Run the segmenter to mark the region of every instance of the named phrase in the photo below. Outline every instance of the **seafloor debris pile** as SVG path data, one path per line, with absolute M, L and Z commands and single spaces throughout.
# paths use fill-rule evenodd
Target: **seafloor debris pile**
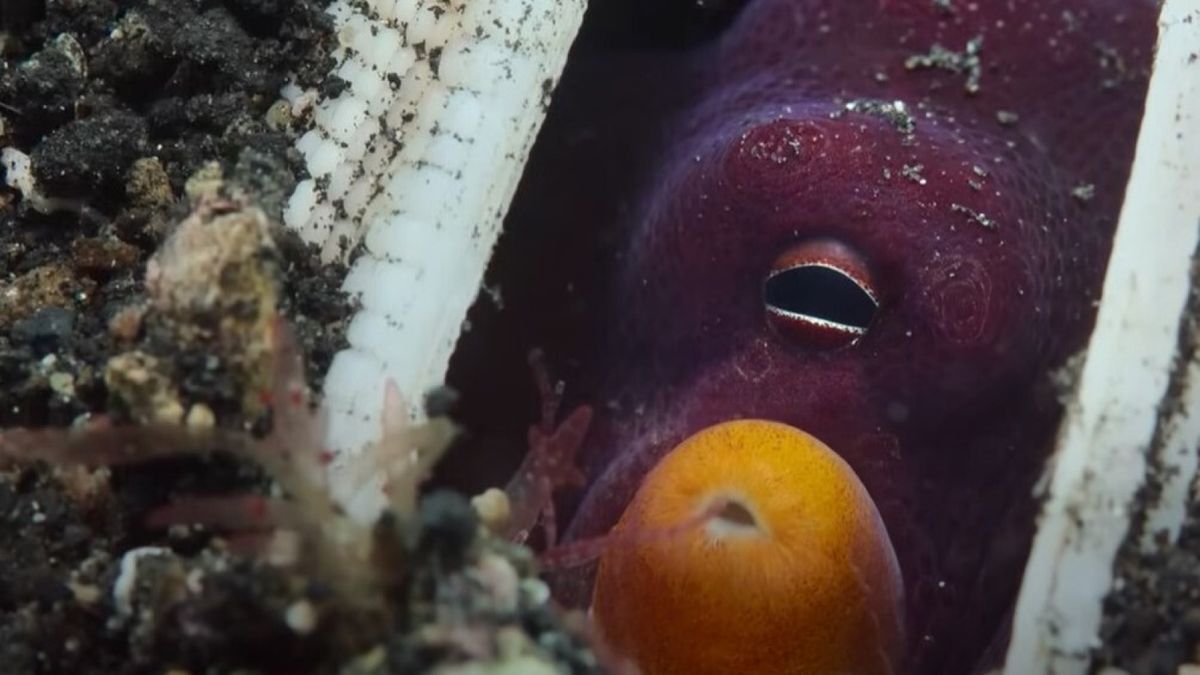
M 578 630 L 566 630 L 528 550 L 490 532 L 467 499 L 446 492 L 419 499 L 419 481 L 447 443 L 453 427 L 443 418 L 415 428 L 404 424 L 393 393 L 379 462 L 336 467 L 360 477 L 384 475 L 391 509 L 371 525 L 350 521 L 328 495 L 323 422 L 309 398 L 343 339 L 352 304 L 339 289 L 345 269 L 321 264 L 316 253 L 277 225 L 283 202 L 306 170 L 292 143 L 302 121 L 278 95 L 285 79 L 327 95 L 340 81 L 330 77 L 331 26 L 320 0 L 287 3 L 179 0 L 49 2 L 13 0 L 0 18 L 0 675 L 44 673 L 525 673 L 588 672 L 598 669 Z
M 115 386 L 128 392 L 144 374 L 153 379 L 155 359 L 170 361 L 184 414 L 197 403 L 211 410 L 217 423 L 230 426 L 254 424 L 255 411 L 243 411 L 237 379 L 240 366 L 177 341 L 162 321 L 141 321 L 150 305 L 143 282 L 145 265 L 171 228 L 189 209 L 188 184 L 216 171 L 249 195 L 275 222 L 293 185 L 307 174 L 292 142 L 299 121 L 278 93 L 289 76 L 301 87 L 322 87 L 331 65 L 332 27 L 319 1 L 279 3 L 87 0 L 68 3 L 17 0 L 4 3 L 0 26 L 0 298 L 0 425 L 65 425 L 86 413 L 109 412 Z M 276 229 L 269 251 L 279 308 L 292 319 L 316 378 L 344 342 L 344 324 L 352 308 L 338 289 L 344 270 L 320 265 L 314 253 L 290 235 Z M 136 352 L 112 364 L 114 356 Z
M 147 269 L 148 303 L 141 322 L 235 366 L 229 381 L 241 386 L 245 410 L 260 410 L 265 434 L 218 427 L 197 402 L 184 412 L 173 363 L 134 349 L 111 359 L 106 375 L 111 391 L 124 405 L 117 417 L 96 416 L 69 429 L 10 428 L 0 432 L 0 618 L 3 672 L 140 672 L 174 667 L 180 672 L 396 673 L 401 672 L 588 672 L 598 669 L 581 633 L 564 630 L 528 550 L 490 533 L 469 501 L 444 491 L 418 501 L 420 482 L 448 444 L 454 428 L 444 417 L 411 426 L 397 391 L 387 392 L 382 441 L 359 462 L 334 466 L 324 444 L 324 418 L 310 404 L 301 348 L 278 311 L 269 254 L 271 225 L 262 212 L 218 182 L 197 193 L 195 210 L 176 226 Z M 390 508 L 377 522 L 363 525 L 348 518 L 328 494 L 330 471 L 345 471 L 364 480 L 382 475 Z M 512 513 L 530 513 L 517 527 L 531 529 L 554 486 L 527 467 L 516 480 Z M 538 459 L 564 448 L 554 428 L 534 435 Z

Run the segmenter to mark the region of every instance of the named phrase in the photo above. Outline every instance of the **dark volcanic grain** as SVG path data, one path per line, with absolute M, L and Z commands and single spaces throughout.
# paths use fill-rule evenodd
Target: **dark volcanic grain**
M 0 186 L 0 289 L 7 299 L 0 311 L 0 425 L 63 425 L 84 412 L 105 412 L 108 398 L 102 375 L 105 361 L 141 337 L 135 316 L 144 299 L 144 266 L 173 223 L 185 213 L 184 182 L 209 162 L 219 162 L 231 183 L 248 192 L 277 221 L 288 193 L 306 173 L 294 146 L 295 124 L 275 114 L 268 125 L 267 114 L 290 72 L 301 87 L 320 87 L 331 67 L 332 25 L 321 0 L 299 2 L 167 0 L 120 2 L 92 0 L 64 3 L 6 0 L 1 13 L 5 49 L 0 66 L 0 147 L 12 147 L 29 156 L 38 191 L 52 207 L 37 209 L 32 198 Z M 314 356 L 313 385 L 342 343 L 350 305 L 338 289 L 344 269 L 322 266 L 312 250 L 282 234 L 283 308 L 296 323 L 305 352 Z M 49 309 L 75 317 L 66 333 L 51 340 L 29 338 L 31 315 Z M 214 380 L 197 395 L 219 408 L 230 387 Z M 115 316 L 123 319 L 111 335 L 108 324 Z

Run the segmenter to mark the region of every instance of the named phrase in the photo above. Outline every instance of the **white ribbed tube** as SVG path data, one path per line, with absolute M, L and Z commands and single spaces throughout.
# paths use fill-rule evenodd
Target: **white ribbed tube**
M 1081 675 L 1089 670 L 1101 622 L 1103 601 L 1112 586 L 1114 556 L 1128 535 L 1132 514 L 1147 515 L 1149 526 L 1176 536 L 1189 499 L 1200 435 L 1200 402 L 1196 365 L 1178 361 L 1182 343 L 1196 336 L 1186 330 L 1188 297 L 1197 281 L 1194 266 L 1200 230 L 1200 66 L 1192 54 L 1200 41 L 1200 11 L 1195 0 L 1166 0 L 1160 21 L 1159 45 L 1131 177 L 1106 278 L 1102 302 L 1077 391 L 1063 423 L 1042 515 L 1020 594 L 1004 672 L 1009 675 Z M 1155 505 L 1135 502 L 1136 491 L 1147 481 L 1150 462 L 1156 463 L 1164 492 Z M 1169 390 L 1171 380 L 1182 386 Z
M 349 327 L 350 348 L 336 355 L 325 383 L 325 401 L 330 413 L 329 443 L 334 450 L 356 452 L 378 437 L 385 379 L 392 378 L 409 401 L 418 402 L 426 390 L 441 383 L 468 309 L 477 294 L 506 210 L 582 17 L 585 0 L 355 0 L 333 4 L 340 45 L 336 74 L 350 84 L 337 98 L 317 103 L 313 127 L 298 143 L 313 177 L 299 185 L 285 213 L 285 223 L 322 248 L 325 259 L 354 257 L 344 288 L 360 299 L 361 307 Z

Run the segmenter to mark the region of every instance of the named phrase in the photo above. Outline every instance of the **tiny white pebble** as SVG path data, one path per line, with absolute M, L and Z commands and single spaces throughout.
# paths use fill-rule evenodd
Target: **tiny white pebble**
M 318 613 L 312 603 L 307 600 L 300 600 L 289 606 L 285 613 L 285 622 L 294 632 L 304 635 L 311 633 L 316 628 L 318 621 Z
M 199 595 L 203 590 L 203 579 L 205 575 L 202 569 L 194 569 L 185 577 L 185 584 L 189 592 L 195 595 Z
M 481 520 L 489 529 L 496 530 L 508 522 L 511 514 L 511 504 L 505 492 L 497 488 L 490 488 L 484 492 L 472 498 L 471 503 Z
M 113 600 L 119 615 L 127 617 L 133 614 L 133 600 L 132 595 L 136 586 L 137 569 L 140 561 L 143 557 L 149 557 L 169 555 L 170 550 L 160 547 L 148 546 L 129 550 L 122 556 L 119 567 L 119 572 L 112 589 Z
M 72 592 L 75 599 L 79 604 L 88 606 L 93 605 L 100 601 L 102 594 L 101 589 L 93 585 L 77 583 L 68 583 L 68 587 Z
M 198 430 L 205 430 L 213 428 L 215 424 L 215 416 L 210 407 L 202 403 L 196 403 L 190 407 L 187 413 L 185 423 L 188 428 Z
M 483 555 L 475 567 L 473 575 L 487 591 L 495 604 L 497 611 L 504 613 L 514 612 L 518 609 L 519 594 L 521 590 L 519 575 L 510 561 L 503 557 L 492 553 L 488 553 Z
M 541 606 L 546 604 L 550 600 L 551 594 L 549 586 L 541 580 L 536 578 L 526 578 L 520 582 L 520 589 L 527 603 L 532 606 Z

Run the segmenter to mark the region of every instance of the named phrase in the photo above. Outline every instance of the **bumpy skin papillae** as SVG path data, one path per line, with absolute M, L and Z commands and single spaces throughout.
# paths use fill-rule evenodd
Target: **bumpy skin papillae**
M 848 460 L 876 499 L 898 549 L 909 587 L 911 669 L 915 672 L 968 672 L 999 628 L 1012 600 L 1032 517 L 1029 494 L 1057 416 L 1049 373 L 1081 345 L 1091 320 L 1109 240 L 1128 171 L 1153 40 L 1153 2 L 966 2 L 757 0 L 715 48 L 698 56 L 692 71 L 706 74 L 701 102 L 679 118 L 672 148 L 660 161 L 632 223 L 610 315 L 620 338 L 606 363 L 619 364 L 607 390 L 628 412 L 602 416 L 588 467 L 596 479 L 572 526 L 575 536 L 590 536 L 612 526 L 648 469 L 683 437 L 709 425 L 745 415 L 783 421 L 814 434 Z M 861 342 L 841 351 L 815 352 L 775 336 L 763 320 L 761 284 L 772 260 L 791 244 L 814 236 L 838 239 L 865 257 L 879 286 L 881 309 Z
M 503 217 L 584 11 L 582 0 L 374 0 L 366 2 L 335 2 L 330 9 L 338 28 L 337 76 L 348 83 L 348 90 L 316 104 L 314 128 L 298 142 L 312 177 L 297 187 L 286 212 L 286 223 L 323 248 L 326 258 L 354 259 L 344 287 L 363 303 L 348 329 L 351 348 L 337 355 L 326 378 L 325 401 L 330 413 L 329 439 L 334 450 L 358 451 L 377 436 L 385 382 L 391 378 L 414 404 L 427 389 L 440 384 L 469 305 L 475 298 Z M 369 519 L 384 502 L 376 486 L 334 485 L 354 510 Z

